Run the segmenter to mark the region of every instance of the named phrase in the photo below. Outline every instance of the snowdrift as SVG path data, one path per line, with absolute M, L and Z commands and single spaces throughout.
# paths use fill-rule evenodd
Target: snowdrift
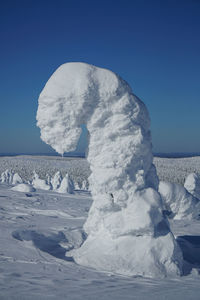
M 87 158 L 90 165 L 91 173 L 89 180 L 92 196 L 94 200 L 84 227 L 88 237 L 81 247 L 72 253 L 76 262 L 82 265 L 126 275 L 157 276 L 162 277 L 182 274 L 182 254 L 170 230 L 169 225 L 163 214 L 162 202 L 158 191 L 158 180 L 155 168 L 152 161 L 150 122 L 147 110 L 143 102 L 133 94 L 131 89 L 125 81 L 113 72 L 83 63 L 67 63 L 58 68 L 48 81 L 40 95 L 37 116 L 37 125 L 41 128 L 41 139 L 53 147 L 57 152 L 62 154 L 75 149 L 80 136 L 82 124 L 86 124 L 90 136 L 88 154 Z
M 24 193 L 29 192 L 34 192 L 35 190 L 35 188 L 30 185 L 22 183 L 21 184 L 17 184 L 17 185 L 11 188 L 11 190 L 21 192 L 26 192 Z

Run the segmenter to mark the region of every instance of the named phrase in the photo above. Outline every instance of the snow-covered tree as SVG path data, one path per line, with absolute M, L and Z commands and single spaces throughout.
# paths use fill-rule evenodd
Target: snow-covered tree
M 67 173 L 64 178 L 63 178 L 59 188 L 58 187 L 57 192 L 61 193 L 65 193 L 72 194 L 74 193 L 74 185 L 72 180 Z
M 165 210 L 166 210 L 171 214 L 170 217 L 176 219 L 181 219 L 185 218 L 190 219 L 198 217 L 200 212 L 199 207 L 199 200 L 191 194 L 182 186 L 178 184 L 174 183 L 165 182 L 161 181 L 159 184 L 159 192 L 161 196 L 164 203 Z
M 195 197 L 199 199 L 200 201 L 200 175 L 196 173 L 190 173 L 187 177 L 185 181 L 184 186 L 188 191 L 190 193 Z
M 133 94 L 131 88 L 126 82 L 113 72 L 83 63 L 68 63 L 61 66 L 51 77 L 40 94 L 37 115 L 37 123 L 41 130 L 41 138 L 58 152 L 62 154 L 75 149 L 81 133 L 81 124 L 86 124 L 90 136 L 88 154 L 87 158 L 90 165 L 91 173 L 89 181 L 93 202 L 84 228 L 88 236 L 82 246 L 74 252 L 74 259 L 79 264 L 126 275 L 157 276 L 169 276 L 181 274 L 182 262 L 182 254 L 170 230 L 169 225 L 163 214 L 162 202 L 158 191 L 158 180 L 152 158 L 150 122 L 147 110 L 143 102 Z
M 16 172 L 13 176 L 12 180 L 12 184 L 14 185 L 18 184 L 23 183 L 23 181 L 19 174 L 17 173 Z

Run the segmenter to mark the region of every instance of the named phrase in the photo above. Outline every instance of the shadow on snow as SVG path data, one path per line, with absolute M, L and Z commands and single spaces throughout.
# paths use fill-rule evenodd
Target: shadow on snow
M 58 232 L 58 234 L 53 234 L 50 236 L 45 236 L 44 234 L 38 233 L 35 231 L 29 230 L 25 230 L 19 231 L 18 229 L 18 231 L 14 231 L 12 234 L 13 238 L 14 238 L 21 241 L 32 241 L 35 247 L 44 252 L 46 252 L 51 255 L 57 258 L 62 259 L 66 261 L 70 261 L 72 262 L 74 261 L 72 257 L 69 257 L 65 256 L 66 252 L 72 250 L 73 246 L 67 250 L 58 243 L 63 242 L 68 242 L 63 232 Z
M 200 268 L 200 236 L 192 236 L 187 235 L 183 236 L 178 236 L 177 239 L 176 239 L 182 251 L 184 260 L 185 261 L 184 268 L 184 275 L 186 275 L 190 273 L 193 267 L 194 268 Z

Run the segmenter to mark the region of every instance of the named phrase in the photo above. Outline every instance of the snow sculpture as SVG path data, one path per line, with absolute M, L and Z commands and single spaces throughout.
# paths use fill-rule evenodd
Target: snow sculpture
M 185 181 L 184 186 L 188 191 L 190 193 L 195 197 L 199 199 L 200 201 L 200 176 L 196 173 L 192 173 L 188 175 Z
M 88 237 L 81 247 L 73 252 L 74 259 L 79 264 L 103 270 L 127 275 L 156 276 L 164 276 L 181 274 L 182 262 L 182 254 L 169 228 L 167 221 L 163 215 L 161 198 L 157 191 L 158 181 L 155 168 L 152 164 L 152 158 L 150 124 L 148 113 L 144 103 L 135 96 L 127 83 L 113 72 L 83 63 L 68 63 L 59 67 L 46 84 L 40 95 L 37 116 L 37 124 L 41 130 L 41 138 L 58 152 L 62 153 L 75 150 L 81 131 L 80 124 L 86 124 L 89 134 L 88 160 L 90 164 L 91 174 L 89 178 L 90 189 L 94 200 L 84 227 Z
M 159 192 L 163 200 L 165 208 L 165 210 L 169 212 L 170 213 L 169 218 L 180 219 L 178 220 L 185 218 L 190 219 L 198 217 L 199 213 L 199 209 L 197 205 L 200 201 L 191 194 L 182 186 L 178 184 L 167 182 L 163 182 L 162 180 L 159 184 Z
M 70 175 L 66 174 L 61 183 L 59 189 L 58 187 L 57 192 L 61 193 L 65 193 L 72 194 L 74 193 L 74 185 L 72 179 L 68 176 Z

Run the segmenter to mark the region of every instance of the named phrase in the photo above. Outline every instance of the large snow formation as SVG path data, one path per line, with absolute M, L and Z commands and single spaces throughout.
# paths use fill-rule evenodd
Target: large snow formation
M 165 210 L 169 212 L 170 213 L 170 217 L 176 219 L 184 219 L 182 218 L 190 219 L 199 217 L 199 200 L 191 194 L 181 185 L 174 183 L 160 181 L 159 186 L 159 192 L 161 196 L 164 203 Z
M 185 181 L 184 186 L 192 195 L 200 200 L 200 175 L 196 173 L 192 173 L 187 176 Z
M 94 200 L 84 227 L 88 237 L 81 247 L 73 252 L 74 259 L 79 264 L 96 268 L 100 270 L 109 271 L 127 275 L 158 276 L 176 275 L 181 273 L 182 263 L 182 254 L 170 230 L 167 222 L 162 213 L 163 208 L 160 196 L 157 191 L 158 185 L 158 180 L 152 160 L 150 122 L 147 110 L 143 102 L 136 97 L 127 83 L 113 72 L 83 63 L 68 63 L 59 67 L 46 84 L 40 95 L 37 116 L 37 124 L 41 130 L 41 138 L 58 152 L 62 154 L 75 149 L 80 136 L 82 124 L 86 124 L 89 134 L 88 160 L 90 164 L 91 172 L 89 179 L 90 189 Z

